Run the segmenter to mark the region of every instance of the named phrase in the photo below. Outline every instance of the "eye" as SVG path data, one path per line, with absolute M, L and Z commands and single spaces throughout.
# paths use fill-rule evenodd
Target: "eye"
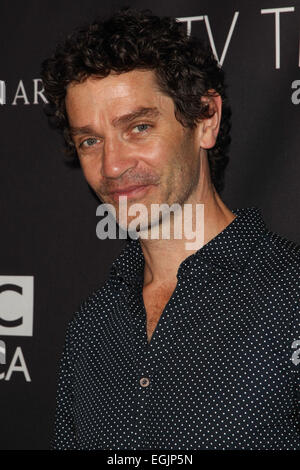
M 143 128 L 141 130 L 141 132 L 133 132 L 135 133 L 139 133 L 147 131 L 149 129 L 145 129 L 145 127 L 147 128 L 151 127 L 151 125 L 142 123 L 143 124 L 140 124 L 134 127 L 133 129 Z
M 80 143 L 79 147 L 82 148 L 90 148 L 94 146 L 94 144 L 98 142 L 99 140 L 100 139 L 92 138 L 88 138 L 86 139 Z

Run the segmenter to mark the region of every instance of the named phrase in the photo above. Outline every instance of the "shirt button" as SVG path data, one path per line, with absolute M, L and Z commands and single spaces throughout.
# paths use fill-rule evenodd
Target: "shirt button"
M 149 378 L 145 377 L 142 377 L 140 380 L 140 385 L 143 387 L 147 387 L 150 383 L 150 382 Z

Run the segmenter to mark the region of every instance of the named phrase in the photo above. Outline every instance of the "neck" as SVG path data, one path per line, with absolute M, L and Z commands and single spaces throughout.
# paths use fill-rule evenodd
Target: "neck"
M 196 242 L 186 236 L 186 232 L 182 224 L 182 236 L 179 238 L 174 238 L 174 227 L 178 227 L 178 218 L 177 214 L 171 217 L 169 226 L 170 230 L 170 236 L 168 240 L 161 237 L 164 221 L 160 224 L 159 231 L 159 239 L 144 238 L 140 238 L 141 247 L 145 258 L 144 281 L 144 287 L 149 285 L 154 286 L 169 286 L 177 283 L 177 274 L 180 264 L 189 256 L 197 251 L 204 245 L 214 238 L 230 224 L 236 217 L 222 201 L 211 182 L 206 154 L 202 156 L 201 172 L 198 185 L 195 191 L 184 204 L 190 204 L 191 214 L 191 226 Z M 200 210 L 198 204 L 202 204 L 203 212 Z M 184 207 L 181 214 L 185 214 Z M 181 217 L 181 222 L 183 223 L 184 217 Z

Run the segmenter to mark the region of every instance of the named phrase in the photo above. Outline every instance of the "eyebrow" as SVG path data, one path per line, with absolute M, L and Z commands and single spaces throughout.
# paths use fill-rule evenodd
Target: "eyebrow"
M 111 123 L 114 127 L 118 127 L 122 125 L 127 124 L 133 121 L 138 118 L 145 117 L 156 118 L 161 114 L 157 107 L 139 107 L 131 112 L 122 116 L 117 117 L 112 120 Z M 69 128 L 72 136 L 80 135 L 85 134 L 92 134 L 96 135 L 97 133 L 92 127 L 88 126 L 78 127 L 70 126 Z

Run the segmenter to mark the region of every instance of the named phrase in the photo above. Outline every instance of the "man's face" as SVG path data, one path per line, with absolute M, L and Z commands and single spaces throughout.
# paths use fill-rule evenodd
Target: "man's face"
M 176 119 L 174 113 L 174 105 L 172 99 L 158 91 L 153 71 L 135 70 L 120 75 L 111 74 L 105 78 L 89 78 L 82 83 L 72 83 L 68 86 L 66 98 L 66 107 L 71 131 L 83 172 L 87 181 L 101 200 L 114 206 L 119 221 L 119 200 L 120 194 L 111 192 L 134 186 L 141 186 L 140 189 L 122 194 L 127 196 L 127 209 L 133 203 L 142 203 L 147 207 L 149 219 L 145 221 L 145 227 L 150 227 L 151 204 L 168 204 L 188 202 L 199 181 L 199 150 L 194 138 L 194 132 L 183 127 Z M 128 217 L 127 223 L 135 217 Z M 160 219 L 151 223 L 158 223 Z

